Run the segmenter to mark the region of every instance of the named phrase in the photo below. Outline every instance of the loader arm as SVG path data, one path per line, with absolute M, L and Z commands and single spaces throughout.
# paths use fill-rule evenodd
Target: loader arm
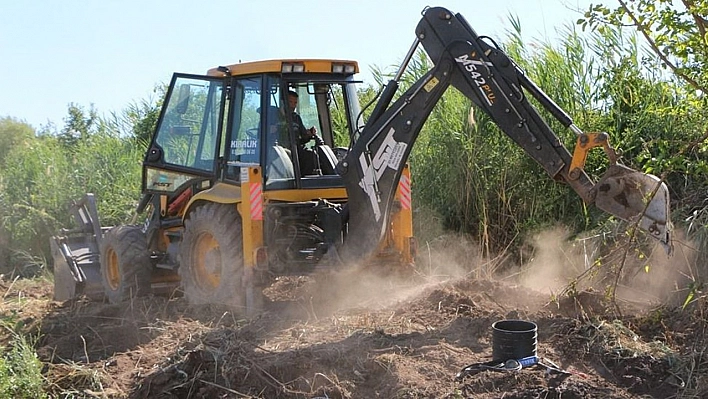
M 606 140 L 606 135 L 587 135 L 574 125 L 572 119 L 523 73 L 514 62 L 487 38 L 478 36 L 461 15 L 438 7 L 425 9 L 416 30 L 416 40 L 396 77 L 388 84 L 367 123 L 347 155 L 338 166 L 338 172 L 343 177 L 348 194 L 347 212 L 349 216 L 347 240 L 341 252 L 344 259 L 359 259 L 372 253 L 386 232 L 401 171 L 424 124 L 436 104 L 450 85 L 454 86 L 490 117 L 498 126 L 554 179 L 568 184 L 584 201 L 624 220 L 633 221 L 669 247 L 671 224 L 668 218 L 668 188 L 655 177 L 634 171 L 616 163 L 616 156 Z M 432 68 L 390 105 L 402 72 L 418 44 L 422 45 L 433 64 Z M 572 156 L 526 97 L 531 95 L 555 118 L 576 133 L 580 147 Z M 611 161 L 608 171 L 596 185 L 582 169 L 588 149 L 598 146 L 604 149 Z

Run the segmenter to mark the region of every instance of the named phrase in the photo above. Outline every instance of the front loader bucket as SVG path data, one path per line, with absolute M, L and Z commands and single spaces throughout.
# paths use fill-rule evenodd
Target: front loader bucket
M 57 236 L 51 237 L 50 243 L 54 265 L 54 299 L 58 301 L 69 300 L 81 295 L 96 299 L 103 297 L 104 293 L 102 282 L 100 266 L 100 243 L 105 229 L 101 228 L 98 217 L 94 195 L 89 192 L 79 201 L 73 203 L 70 210 L 78 227 L 74 229 L 62 229 Z
M 671 236 L 672 225 L 670 220 L 669 195 L 667 186 L 656 176 L 639 172 L 619 164 L 609 165 L 608 171 L 604 174 L 595 187 L 595 203 L 598 208 L 629 222 L 637 222 L 638 227 L 646 231 L 653 237 L 662 242 L 669 253 L 671 252 Z
M 58 301 L 65 301 L 83 295 L 93 299 L 102 298 L 104 292 L 101 280 L 99 257 L 95 244 L 91 239 L 85 240 L 80 237 L 52 237 L 50 242 L 54 266 L 54 299 Z

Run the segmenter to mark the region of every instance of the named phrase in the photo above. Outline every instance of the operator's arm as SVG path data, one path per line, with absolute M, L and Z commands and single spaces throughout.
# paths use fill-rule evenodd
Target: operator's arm
M 317 129 L 313 126 L 308 129 L 304 126 L 304 122 L 299 114 L 294 112 L 293 117 L 294 128 L 296 125 L 296 131 L 298 139 L 298 144 L 303 145 L 307 143 L 316 137 L 317 137 Z

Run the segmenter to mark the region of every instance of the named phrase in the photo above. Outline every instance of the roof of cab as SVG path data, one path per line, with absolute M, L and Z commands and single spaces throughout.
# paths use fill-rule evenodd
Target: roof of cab
M 223 77 L 229 75 L 236 76 L 260 73 L 281 73 L 283 64 L 304 64 L 304 73 L 332 73 L 332 64 L 341 64 L 354 65 L 354 73 L 359 73 L 358 62 L 350 60 L 326 59 L 279 59 L 277 60 L 265 60 L 240 63 L 212 68 L 208 70 L 207 75 Z

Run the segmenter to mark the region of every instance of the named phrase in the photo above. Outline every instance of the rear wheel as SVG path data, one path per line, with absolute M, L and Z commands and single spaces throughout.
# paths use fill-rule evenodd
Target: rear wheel
M 191 304 L 223 304 L 240 307 L 245 306 L 245 294 L 242 284 L 243 277 L 242 230 L 241 218 L 234 205 L 209 203 L 195 209 L 185 221 L 185 228 L 180 250 L 180 263 L 179 272 L 185 297 Z
M 102 282 L 105 294 L 111 303 L 120 303 L 132 297 L 145 295 L 149 294 L 151 273 L 149 257 L 145 235 L 139 226 L 117 226 L 107 232 L 101 241 L 100 254 L 100 259 Z

